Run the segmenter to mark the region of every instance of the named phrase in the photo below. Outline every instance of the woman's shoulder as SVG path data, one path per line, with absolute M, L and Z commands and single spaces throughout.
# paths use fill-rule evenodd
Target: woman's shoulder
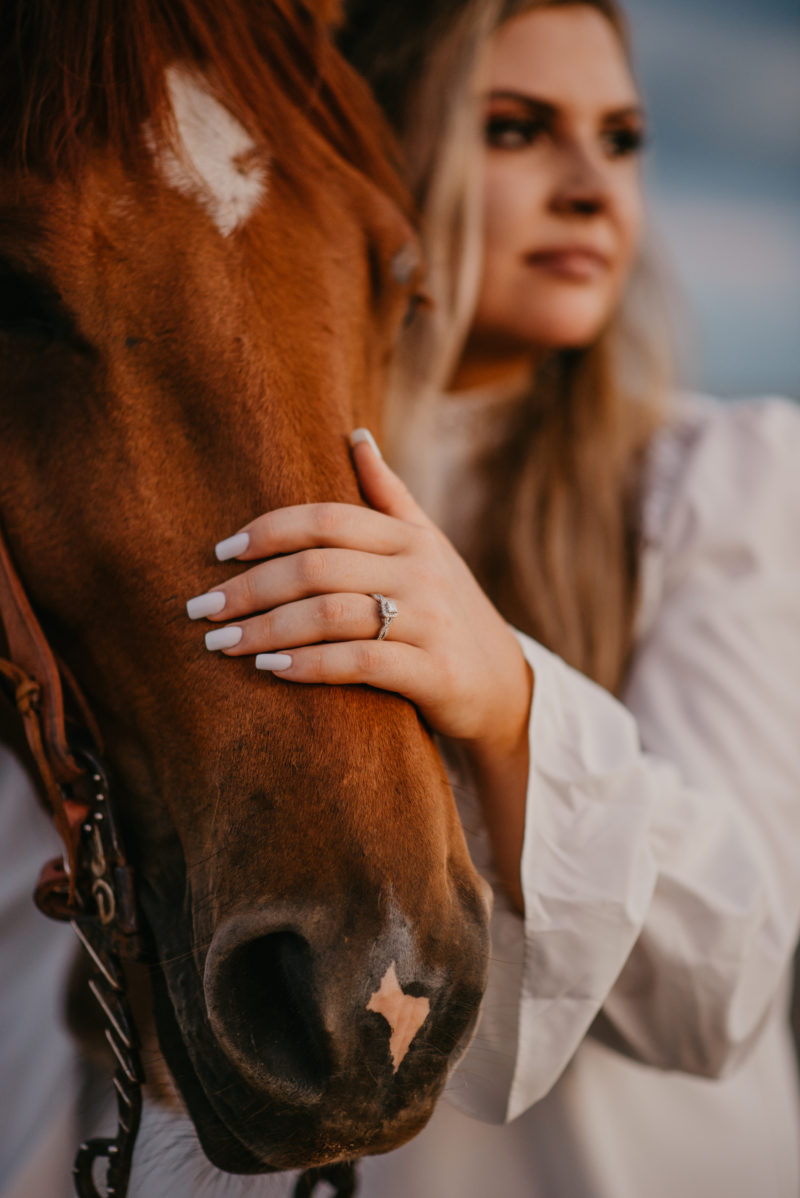
M 724 402 L 704 395 L 678 395 L 673 404 L 669 419 L 655 435 L 651 444 L 645 473 L 643 526 L 647 544 L 674 543 L 678 535 L 730 528 L 732 532 L 766 532 L 760 521 L 777 510 L 789 512 L 800 508 L 800 405 L 776 396 Z
M 719 401 L 704 395 L 677 396 L 669 418 L 652 440 L 644 476 L 642 520 L 643 544 L 642 601 L 638 631 L 644 631 L 666 592 L 689 574 L 741 577 L 745 574 L 791 571 L 793 563 L 800 569 L 800 538 L 796 537 L 800 516 L 800 404 L 774 397 L 732 401 Z

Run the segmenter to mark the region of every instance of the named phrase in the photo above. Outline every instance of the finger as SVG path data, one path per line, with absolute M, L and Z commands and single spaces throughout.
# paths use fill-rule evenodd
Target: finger
M 348 548 L 388 554 L 402 550 L 408 542 L 408 533 L 397 520 L 379 512 L 353 504 L 319 503 L 289 506 L 266 513 L 252 521 L 239 532 L 217 544 L 214 549 L 218 560 L 251 560 L 300 551 L 305 548 L 322 547 Z
M 403 482 L 389 467 L 383 459 L 371 433 L 365 429 L 357 429 L 351 435 L 352 455 L 361 491 L 365 499 L 372 507 L 385 514 L 413 524 L 427 526 L 432 523 L 416 502 Z
M 259 563 L 206 594 L 190 600 L 187 609 L 191 619 L 204 617 L 217 621 L 225 621 L 262 612 L 315 595 L 342 593 L 361 593 L 369 595 L 377 591 L 393 596 L 397 588 L 398 558 L 343 549 L 326 549 L 314 548 Z
M 279 654 L 264 654 L 262 659 L 256 658 L 256 668 L 274 672 L 277 677 L 298 683 L 351 684 L 365 684 L 401 695 L 424 707 L 431 689 L 431 660 L 424 651 L 404 644 L 370 640 L 328 644 L 286 649 Z M 284 666 L 283 662 L 288 656 L 292 664 Z M 279 658 L 276 669 L 274 658 Z
M 377 639 L 383 625 L 378 604 L 370 595 L 340 593 L 315 597 L 284 605 L 264 614 L 210 631 L 204 637 L 208 650 L 221 650 L 227 656 L 240 656 L 281 650 L 285 645 L 299 646 L 312 645 L 325 642 Z M 387 634 L 411 643 L 417 643 L 409 639 L 413 623 L 408 612 L 399 628 L 394 620 Z

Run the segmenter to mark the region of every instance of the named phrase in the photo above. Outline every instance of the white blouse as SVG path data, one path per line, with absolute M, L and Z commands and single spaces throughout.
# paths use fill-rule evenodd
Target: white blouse
M 506 1198 L 796 1198 L 800 1192 L 800 1106 L 796 1068 L 787 1020 L 788 982 L 800 925 L 800 410 L 779 400 L 726 406 L 695 400 L 654 443 L 647 484 L 643 597 L 637 648 L 622 704 L 524 635 L 519 640 L 536 676 L 530 730 L 531 765 L 521 874 L 526 914 L 523 924 L 495 884 L 491 978 L 477 1037 L 449 1084 L 448 1097 L 422 1135 L 387 1162 L 366 1162 L 367 1195 L 475 1198 L 493 1193 Z M 468 412 L 460 460 L 449 440 L 449 478 L 440 495 L 463 496 L 476 415 Z M 488 843 L 475 800 L 461 811 L 474 860 L 494 884 Z M 488 1128 L 458 1112 L 507 1126 Z
M 78 1113 L 80 1076 L 77 1048 L 62 1023 L 67 972 L 77 944 L 70 926 L 45 919 L 33 905 L 32 894 L 43 863 L 60 853 L 61 842 L 16 757 L 0 743 L 0 1011 L 0 1198 L 69 1198 L 72 1193 L 71 1164 L 81 1133 Z
M 495 888 L 490 979 L 478 1032 L 427 1129 L 403 1149 L 362 1162 L 360 1198 L 798 1198 L 800 1191 L 800 1097 L 787 1011 L 791 964 L 800 916 L 800 409 L 772 400 L 730 406 L 694 400 L 654 442 L 646 488 L 643 596 L 635 657 L 622 704 L 524 635 L 518 638 L 536 676 L 530 730 L 531 761 L 522 867 L 526 919 L 513 912 L 498 886 L 477 804 L 456 753 L 448 752 L 473 860 Z M 129 1198 L 278 1198 L 291 1193 L 291 1177 L 235 1178 L 215 1173 L 186 1135 L 185 1120 L 150 1108 L 145 1114 Z M 472 465 L 484 420 L 475 404 L 445 414 L 451 424 L 436 474 L 440 491 L 425 498 L 430 511 L 455 540 L 475 498 Z

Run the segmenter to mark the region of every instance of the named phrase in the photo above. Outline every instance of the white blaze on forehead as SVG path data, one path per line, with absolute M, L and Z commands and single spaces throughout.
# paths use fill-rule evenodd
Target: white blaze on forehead
M 167 71 L 167 86 L 174 115 L 177 145 L 157 144 L 151 130 L 147 131 L 150 147 L 165 181 L 179 192 L 196 200 L 205 208 L 221 233 L 226 236 L 245 224 L 266 194 L 267 173 L 263 163 L 255 161 L 256 145 L 246 130 L 207 90 L 202 79 L 185 68 L 171 66 Z
M 404 993 L 398 981 L 395 964 L 393 961 L 385 973 L 378 990 L 373 993 L 366 1007 L 367 1011 L 374 1011 L 386 1018 L 391 1031 L 390 1048 L 393 1064 L 393 1071 L 396 1073 L 414 1038 L 429 1014 L 430 1002 L 426 997 L 415 997 Z

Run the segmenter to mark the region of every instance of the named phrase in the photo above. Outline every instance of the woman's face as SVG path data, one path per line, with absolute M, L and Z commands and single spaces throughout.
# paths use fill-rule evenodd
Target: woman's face
M 490 372 L 541 351 L 587 345 L 597 336 L 618 303 L 637 250 L 642 220 L 642 198 L 638 162 L 645 127 L 641 104 L 618 37 L 609 21 L 595 9 L 578 4 L 569 7 L 534 10 L 509 20 L 495 35 L 490 46 L 484 116 L 486 151 L 485 175 L 484 268 L 477 309 L 464 360 Z

